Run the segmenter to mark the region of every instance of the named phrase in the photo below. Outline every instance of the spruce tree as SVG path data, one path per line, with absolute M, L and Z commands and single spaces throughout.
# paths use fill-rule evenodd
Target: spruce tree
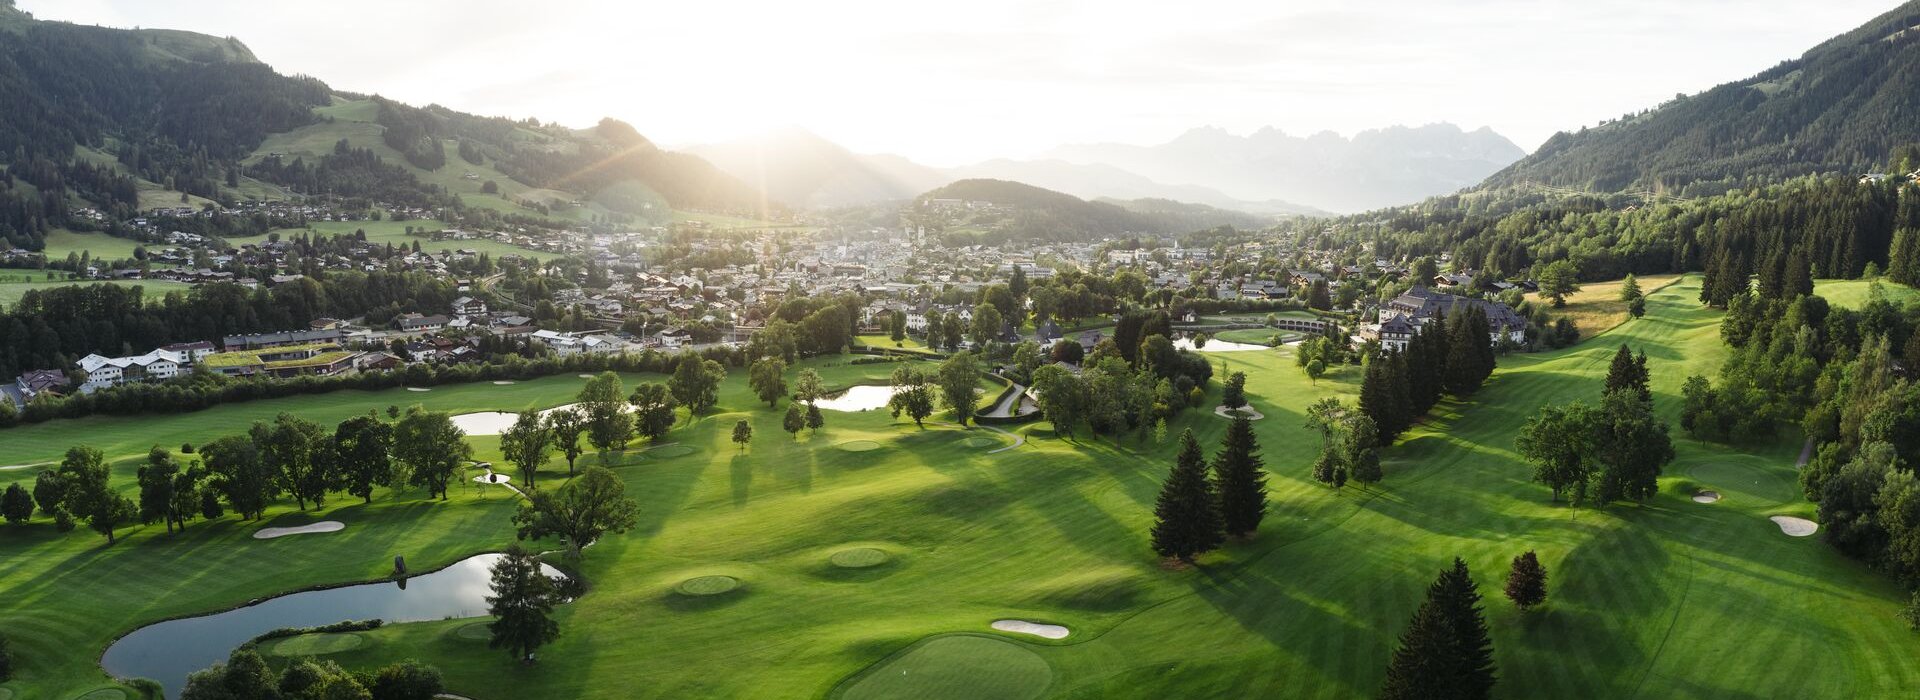
M 1525 611 L 1544 602 L 1547 596 L 1546 584 L 1547 572 L 1540 563 L 1534 551 L 1529 550 L 1513 560 L 1504 593 L 1520 610 Z
M 1267 497 L 1265 477 L 1262 468 L 1257 439 L 1252 430 L 1250 419 L 1243 414 L 1236 414 L 1223 440 L 1222 448 L 1213 465 L 1214 479 L 1219 494 L 1224 533 L 1241 538 L 1250 538 L 1256 531 L 1266 512 Z
M 1480 596 L 1464 562 L 1456 557 L 1453 567 L 1442 572 L 1428 590 L 1426 599 L 1416 612 L 1391 660 L 1381 696 L 1382 700 L 1479 700 L 1489 697 L 1496 680 L 1491 644 L 1479 604 Z
M 1383 351 L 1368 363 L 1362 386 L 1360 402 L 1362 412 L 1373 419 L 1380 432 L 1380 445 L 1390 445 L 1410 426 L 1413 417 L 1407 368 L 1403 356 L 1395 351 Z
M 1643 352 L 1636 356 L 1632 353 L 1627 345 L 1623 343 L 1612 358 L 1604 385 L 1603 396 L 1619 390 L 1630 390 L 1644 402 L 1651 402 L 1652 398 L 1649 383 L 1650 379 L 1646 365 L 1646 358 Z
M 1485 312 L 1479 306 L 1469 305 L 1454 318 L 1453 324 L 1449 331 L 1449 346 L 1445 370 L 1447 391 L 1456 396 L 1468 396 L 1475 392 L 1491 374 L 1494 366 L 1494 355 L 1491 343 L 1491 332 Z
M 1165 559 L 1189 565 L 1195 555 L 1217 548 L 1223 539 L 1223 528 L 1216 495 L 1209 480 L 1203 454 L 1190 428 L 1182 434 L 1180 452 L 1157 500 L 1155 511 L 1156 521 L 1151 533 L 1153 550 Z

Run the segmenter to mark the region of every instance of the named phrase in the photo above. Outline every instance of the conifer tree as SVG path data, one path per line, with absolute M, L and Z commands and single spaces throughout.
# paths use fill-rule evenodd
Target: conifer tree
M 1456 396 L 1468 396 L 1475 392 L 1493 372 L 1495 362 L 1489 323 L 1484 311 L 1478 305 L 1469 305 L 1455 317 L 1449 330 L 1449 345 L 1445 374 L 1448 392 Z
M 1266 484 L 1258 451 L 1259 447 L 1248 417 L 1243 414 L 1236 414 L 1223 440 L 1222 448 L 1213 465 L 1215 483 L 1220 497 L 1220 508 L 1224 531 L 1228 535 L 1244 539 L 1252 537 L 1265 515 L 1267 502 Z
M 1429 588 L 1426 599 L 1415 614 L 1391 660 L 1381 696 L 1382 700 L 1479 700 L 1489 697 L 1496 680 L 1491 644 L 1479 604 L 1480 597 L 1465 563 L 1456 557 L 1452 568 L 1445 570 Z
M 1202 451 L 1189 428 L 1182 435 L 1180 452 L 1157 500 L 1155 511 L 1156 521 L 1151 533 L 1153 550 L 1171 563 L 1190 564 L 1196 555 L 1217 548 L 1224 538 L 1217 497 L 1209 480 Z
M 1644 351 L 1636 357 L 1627 345 L 1623 343 L 1618 349 L 1611 361 L 1605 382 L 1603 395 L 1621 390 L 1630 390 L 1644 402 L 1651 402 L 1652 397 L 1649 385 L 1649 378 Z
M 1546 584 L 1547 572 L 1540 563 L 1534 551 L 1529 550 L 1513 560 L 1510 572 L 1505 589 L 1505 594 L 1520 610 L 1525 611 L 1544 602 L 1547 596 Z
M 1346 470 L 1350 477 L 1364 486 L 1378 483 L 1383 476 L 1379 454 L 1379 439 L 1377 427 L 1370 418 L 1363 414 L 1350 417 L 1347 423 L 1345 446 Z

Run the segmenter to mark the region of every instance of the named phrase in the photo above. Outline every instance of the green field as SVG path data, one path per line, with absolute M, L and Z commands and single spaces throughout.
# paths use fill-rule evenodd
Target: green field
M 311 221 L 307 229 L 283 229 L 272 232 L 280 235 L 284 241 L 309 230 L 321 236 L 346 235 L 365 230 L 369 243 L 391 243 L 397 247 L 418 242 L 426 253 L 466 249 L 486 253 L 495 257 L 512 254 L 542 260 L 557 258 L 560 254 L 528 249 L 492 240 L 444 240 L 436 242 L 425 236 L 409 236 L 406 231 L 409 226 L 417 230 L 435 231 L 446 228 L 448 224 L 435 220 L 384 220 L 380 221 Z M 227 238 L 229 245 L 261 244 L 269 240 L 271 233 L 257 236 Z
M 1870 298 L 1871 289 L 1876 283 L 1881 287 L 1887 300 L 1899 305 L 1920 301 L 1920 290 L 1882 278 L 1877 280 L 1816 280 L 1814 293 L 1826 299 L 1834 306 L 1858 309 L 1864 307 Z
M 120 238 L 97 232 L 78 232 L 65 229 L 55 229 L 46 236 L 44 252 L 49 260 L 63 260 L 71 253 L 87 252 L 94 260 L 113 261 L 133 258 L 135 249 L 141 244 L 130 239 Z
M 165 280 L 44 280 L 44 275 L 31 271 L 0 270 L 0 309 L 9 308 L 18 303 L 27 291 L 90 284 L 107 284 L 126 287 L 138 286 L 144 288 L 144 298 L 150 301 L 160 299 L 169 291 L 190 289 L 192 285 Z M 30 281 L 17 281 L 20 276 L 30 277 Z
M 1553 503 L 1512 451 L 1516 429 L 1541 403 L 1596 399 L 1614 346 L 1625 341 L 1649 354 L 1658 409 L 1674 422 L 1684 376 L 1711 373 L 1725 353 L 1717 338 L 1718 313 L 1698 307 L 1696 277 L 1652 294 L 1648 313 L 1567 351 L 1502 357 L 1500 371 L 1470 403 L 1446 403 L 1386 456 L 1386 482 L 1373 492 L 1327 490 L 1307 474 L 1318 442 L 1302 425 L 1304 408 L 1323 396 L 1353 397 L 1359 371 L 1339 371 L 1310 385 L 1286 351 L 1213 355 L 1229 369 L 1247 372 L 1273 498 L 1259 537 L 1204 557 L 1196 571 L 1163 571 L 1146 547 L 1151 507 L 1174 448 L 1135 438 L 1059 440 L 1046 423 L 1025 425 L 1026 445 L 993 455 L 968 443 L 981 432 L 895 422 L 883 411 L 831 414 L 819 436 L 785 439 L 777 412 L 754 400 L 737 370 L 723 387 L 719 411 L 678 427 L 667 440 L 692 450 L 671 456 L 629 452 L 615 468 L 642 506 L 638 529 L 595 545 L 580 568 L 593 590 L 558 612 L 563 636 L 527 668 L 471 639 L 472 619 L 388 625 L 325 657 L 358 669 L 415 656 L 444 669 L 452 691 L 471 698 L 683 698 L 1364 697 L 1376 694 L 1392 647 L 1429 581 L 1454 555 L 1467 559 L 1482 587 L 1500 671 L 1499 697 L 1605 698 L 1897 697 L 1920 685 L 1920 639 L 1894 618 L 1903 601 L 1896 585 L 1816 540 L 1784 537 L 1766 515 L 1812 513 L 1793 488 L 1797 439 L 1739 452 L 1679 436 L 1661 495 L 1646 504 L 1577 510 Z M 381 577 L 396 552 L 423 570 L 511 541 L 507 498 L 458 488 L 451 503 L 425 503 L 418 493 L 380 493 L 372 505 L 336 501 L 316 515 L 349 523 L 345 531 L 292 541 L 247 539 L 255 525 L 226 518 L 169 538 L 157 525 L 133 530 L 113 548 L 83 530 L 57 536 L 43 518 L 24 528 L 0 528 L 0 603 L 22 675 L 7 686 L 23 697 L 69 698 L 102 683 L 94 660 L 116 634 L 167 616 L 212 610 L 298 587 Z M 477 410 L 563 403 L 582 381 L 569 375 L 506 386 L 440 387 L 431 392 L 351 392 L 240 404 L 192 414 L 59 422 L 0 432 L 0 465 L 49 461 L 67 445 L 87 441 L 118 457 L 240 430 L 247 420 L 290 409 L 322 422 L 398 402 Z M 1497 593 L 1508 560 L 1533 548 L 1551 573 L 1549 603 L 1519 615 Z M 811 363 L 837 387 L 883 378 L 891 366 Z M 990 630 L 991 621 L 1008 618 L 1068 626 L 1071 636 L 1055 641 Z M 1228 423 L 1192 410 L 1170 428 L 1192 427 L 1211 452 Z M 888 553 L 880 566 L 837 567 L 835 554 L 863 547 Z M 720 595 L 681 595 L 685 581 L 728 576 L 738 585 Z M 742 453 L 727 438 L 736 419 L 753 420 L 757 440 Z M 1686 498 L 1696 486 L 1720 490 L 1726 500 L 1703 506 Z M 474 438 L 479 459 L 498 457 L 492 438 Z

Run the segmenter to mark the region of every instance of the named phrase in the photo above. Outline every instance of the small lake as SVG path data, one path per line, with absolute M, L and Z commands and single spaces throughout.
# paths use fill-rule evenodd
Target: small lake
M 1203 348 L 1195 348 L 1190 338 L 1183 338 L 1173 342 L 1176 348 L 1184 350 L 1196 350 L 1204 352 L 1229 352 L 1271 350 L 1270 347 L 1263 345 L 1233 342 L 1216 339 L 1210 339 Z
M 166 621 L 145 626 L 117 640 L 104 654 L 100 663 L 107 672 L 121 678 L 146 677 L 160 682 L 171 697 L 183 687 L 188 674 L 225 660 L 234 648 L 259 635 L 278 628 L 319 626 L 352 620 L 380 619 L 388 623 L 411 622 L 482 616 L 487 614 L 486 596 L 490 594 L 490 567 L 502 554 L 481 554 L 457 562 L 446 568 L 407 579 L 405 589 L 390 581 L 291 593 L 220 613 Z M 542 566 L 548 577 L 564 577 L 556 568 Z
M 852 387 L 838 396 L 817 401 L 817 405 L 823 409 L 847 412 L 853 412 L 884 408 L 895 392 L 894 387 L 883 385 L 862 385 Z

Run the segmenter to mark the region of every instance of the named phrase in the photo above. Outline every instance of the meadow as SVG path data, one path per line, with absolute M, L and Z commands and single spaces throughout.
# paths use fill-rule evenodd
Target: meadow
M 1360 369 L 1345 366 L 1310 384 L 1285 349 L 1212 354 L 1228 370 L 1246 371 L 1270 483 L 1269 515 L 1256 538 L 1203 557 L 1195 570 L 1165 571 L 1146 546 L 1152 504 L 1174 452 L 1174 439 L 1062 437 L 1043 421 L 1002 433 L 896 421 L 884 412 L 830 413 L 820 434 L 789 438 L 735 370 L 714 413 L 684 420 L 666 439 L 674 448 L 612 455 L 611 464 L 642 507 L 638 528 L 594 545 L 574 567 L 592 589 L 557 612 L 563 636 L 524 668 L 474 638 L 473 619 L 404 624 L 362 633 L 355 644 L 275 644 L 275 651 L 334 650 L 324 657 L 360 669 L 414 656 L 443 668 L 453 691 L 470 698 L 789 697 L 1364 697 L 1376 694 L 1394 643 L 1435 572 L 1459 555 L 1479 579 L 1499 667 L 1498 697 L 1621 698 L 1892 697 L 1920 686 L 1920 640 L 1894 617 L 1903 600 L 1897 586 L 1813 538 L 1786 538 L 1766 515 L 1813 516 L 1794 484 L 1795 438 L 1744 451 L 1696 442 L 1680 434 L 1659 496 L 1643 504 L 1580 509 L 1553 502 L 1512 450 L 1517 429 L 1541 404 L 1598 400 L 1608 359 L 1621 342 L 1648 353 L 1657 410 L 1676 424 L 1681 381 L 1721 363 L 1717 313 L 1697 305 L 1698 279 L 1691 276 L 1650 295 L 1649 312 L 1561 352 L 1504 356 L 1490 383 L 1468 401 L 1447 401 L 1386 455 L 1386 480 L 1375 489 L 1330 490 L 1308 476 L 1319 438 L 1302 425 L 1305 407 L 1322 397 L 1354 398 Z M 268 515 L 273 526 L 328 518 L 348 523 L 343 532 L 255 542 L 232 516 L 168 537 L 158 525 L 132 529 L 113 547 L 84 530 L 57 536 L 44 519 L 0 532 L 0 608 L 20 660 L 16 697 L 74 698 L 107 682 L 93 664 L 114 636 L 164 617 L 210 611 L 303 586 L 381 578 L 395 553 L 424 570 L 511 542 L 510 501 L 501 493 L 458 489 L 450 502 L 428 502 L 415 492 L 381 493 L 367 506 L 344 498 L 304 515 L 282 505 Z M 520 383 L 337 394 L 247 403 L 192 414 L 57 422 L 0 432 L 0 464 L 36 464 L 82 441 L 121 457 L 241 430 L 247 421 L 290 409 L 320 422 L 414 401 L 459 412 L 565 403 L 581 381 L 572 375 Z M 1498 595 L 1508 561 L 1531 548 L 1550 571 L 1548 604 L 1522 615 Z M 837 386 L 875 381 L 891 366 L 810 360 Z M 1228 423 L 1205 411 L 1187 411 L 1169 432 L 1190 428 L 1212 453 Z M 1001 618 L 1065 625 L 1072 633 L 1058 641 L 990 629 Z M 755 426 L 755 441 L 743 452 L 727 441 L 732 424 L 743 417 Z M 729 576 L 740 585 L 716 596 L 684 581 Z M 498 457 L 494 438 L 473 438 L 478 459 Z M 1719 490 L 1720 503 L 1693 503 L 1695 488 Z
M 349 235 L 363 230 L 369 242 L 379 244 L 390 243 L 397 247 L 420 243 L 422 251 L 430 253 L 467 249 L 497 257 L 505 255 L 517 255 L 543 261 L 561 257 L 556 253 L 534 250 L 492 240 L 432 240 L 429 236 L 407 234 L 407 229 L 434 231 L 448 228 L 446 223 L 435 220 L 384 220 L 380 221 L 310 221 L 306 229 L 282 229 L 258 236 L 226 238 L 229 245 L 237 247 L 248 244 L 257 245 L 269 241 L 271 235 L 278 234 L 284 240 L 308 232 L 322 236 Z
M 18 303 L 28 291 L 49 289 L 88 284 L 107 284 L 126 287 L 141 287 L 145 290 L 143 298 L 150 302 L 162 299 L 169 291 L 182 291 L 192 288 L 190 284 L 165 280 L 47 280 L 37 271 L 0 270 L 0 309 L 9 308 Z

